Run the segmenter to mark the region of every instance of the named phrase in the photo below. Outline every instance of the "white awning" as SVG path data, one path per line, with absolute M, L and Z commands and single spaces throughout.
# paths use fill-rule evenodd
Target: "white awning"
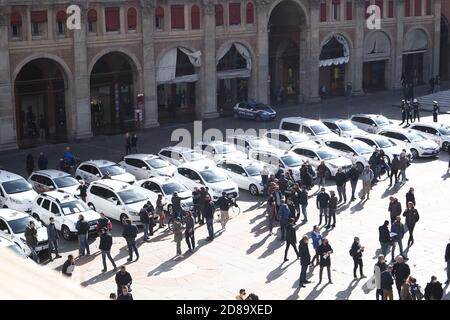
M 377 31 L 372 33 L 365 39 L 364 46 L 364 61 L 368 61 L 383 60 L 390 59 L 391 51 L 391 45 L 388 36 L 383 32 Z
M 251 76 L 252 62 L 250 53 L 246 47 L 241 44 L 237 43 L 230 43 L 225 46 L 219 51 L 217 56 L 216 65 L 219 65 L 220 62 L 233 46 L 246 61 L 246 68 L 242 69 L 226 70 L 217 72 L 217 77 L 220 79 L 244 78 L 252 77 Z
M 201 67 L 201 55 L 202 55 L 200 51 L 192 52 L 184 48 L 178 47 L 180 48 L 173 48 L 165 53 L 165 54 L 161 59 L 158 66 L 157 75 L 157 84 L 171 83 L 192 82 L 198 81 L 198 74 L 187 75 L 176 77 L 176 69 L 177 61 L 178 49 L 188 56 L 190 61 L 194 67 Z
M 408 32 L 404 40 L 403 49 L 403 54 L 407 54 L 420 53 L 426 52 L 428 49 L 428 38 L 426 34 L 423 30 L 419 29 L 415 29 L 414 31 Z
M 319 62 L 319 67 L 325 67 L 335 65 L 339 65 L 344 64 L 349 62 L 350 55 L 349 54 L 349 46 L 347 41 L 345 37 L 339 34 L 333 34 L 329 39 L 322 48 L 323 51 L 332 40 L 334 39 L 340 43 L 343 47 L 343 52 L 342 56 L 321 60 Z

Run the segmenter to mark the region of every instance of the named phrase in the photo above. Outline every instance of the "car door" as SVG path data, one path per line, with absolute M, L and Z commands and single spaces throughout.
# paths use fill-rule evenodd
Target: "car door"
M 49 200 L 44 198 L 41 204 L 41 208 L 43 208 L 38 212 L 37 213 L 38 215 L 40 220 L 43 221 L 44 224 L 48 225 L 50 216 L 50 213 L 52 201 Z
M 191 190 L 193 190 L 195 186 L 195 184 L 190 178 L 190 170 L 186 168 L 178 168 L 177 171 L 178 174 L 177 177 L 178 180 L 185 185 Z
M 1 209 L 6 201 L 5 193 L 0 183 L 0 207 Z
M 62 220 L 62 214 L 60 206 L 55 202 L 52 202 L 51 207 L 50 213 L 50 217 L 52 217 L 54 218 L 55 226 L 57 230 L 61 230 Z
M 128 172 L 133 175 L 138 179 L 141 179 L 137 176 L 139 175 L 137 163 L 136 159 L 128 157 L 129 158 L 125 158 L 124 163 L 124 169 Z
M 99 213 L 103 211 L 106 215 L 110 214 L 106 212 L 107 207 L 104 190 L 107 190 L 99 186 L 92 186 L 90 189 L 89 193 L 89 198 L 90 202 L 94 205 L 95 209 L 95 211 Z
M 134 174 L 137 179 L 145 179 L 150 177 L 153 176 L 153 175 L 150 168 L 143 160 L 139 159 L 131 159 L 133 160 L 132 162 L 134 169 L 134 171 L 133 176 Z
M 98 177 L 95 177 L 94 179 L 94 172 L 93 168 L 96 168 L 91 165 L 86 164 L 81 167 L 80 168 L 80 174 L 82 179 L 88 184 L 98 179 Z
M 357 127 L 365 131 L 368 131 L 368 127 L 366 122 L 365 121 L 364 122 L 365 118 L 357 116 L 356 116 L 351 119 L 351 120 Z
M 304 153 L 310 163 L 313 167 L 317 167 L 320 163 L 321 161 L 319 157 L 316 152 L 306 149 L 305 148 Z
M 43 176 L 41 176 L 40 179 L 41 184 L 46 191 L 52 190 L 56 190 L 56 186 L 50 178 Z
M 239 188 L 244 189 L 248 189 L 248 185 L 249 180 L 247 176 L 247 174 L 242 166 L 241 166 L 237 164 L 229 164 L 228 167 L 229 171 L 231 174 L 230 178 L 233 181 L 237 184 Z
M 278 137 L 279 144 L 281 149 L 285 150 L 289 150 L 291 149 L 293 145 L 289 138 L 284 134 L 279 134 Z
M 203 179 L 202 179 L 198 173 L 193 170 L 189 169 L 188 170 L 189 180 L 192 181 L 194 187 L 196 187 L 200 188 L 205 186 Z
M 11 232 L 7 223 L 1 218 L 0 219 L 0 233 L 3 237 L 12 240 L 10 241 L 14 241 L 14 237 Z
M 332 132 L 340 136 L 341 136 L 342 133 L 338 126 L 334 123 L 330 122 L 323 122 Z
M 442 145 L 442 140 L 439 133 L 437 129 L 430 127 L 426 127 L 425 133 L 424 136 L 429 139 L 435 142 L 440 146 Z
M 374 141 L 368 138 L 358 137 L 354 138 L 356 139 L 367 144 L 372 147 L 378 148 L 378 147 Z
M 40 177 L 42 177 L 38 174 L 34 173 L 30 176 L 29 181 L 33 188 L 37 193 L 41 193 L 45 191 L 44 190 L 41 185 L 40 182 Z

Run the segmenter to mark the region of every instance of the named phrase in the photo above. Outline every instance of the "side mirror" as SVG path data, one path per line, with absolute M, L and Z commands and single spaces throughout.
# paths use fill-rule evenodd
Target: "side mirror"
M 289 141 L 285 141 L 286 144 L 291 144 L 291 142 Z
M 241 175 L 245 177 L 247 177 L 247 175 L 244 171 Z
M 56 188 L 53 186 L 48 186 L 48 189 L 53 190 Z
M 7 234 L 11 234 L 10 233 L 9 229 L 6 228 L 5 230 L 0 230 Z
M 406 138 L 404 141 L 404 142 L 408 143 L 409 142 Z
M 376 127 L 376 124 L 372 124 L 372 127 Z
M 141 166 L 141 169 L 146 170 L 148 170 L 148 167 L 143 166 L 142 168 Z
M 317 157 L 313 157 L 315 158 L 313 159 L 318 161 L 320 159 Z
M 100 178 L 102 176 L 98 173 L 95 175 Z
M 121 204 L 120 200 L 116 200 L 116 205 L 118 206 L 122 205 Z
M 201 182 L 201 180 L 196 180 L 193 182 L 195 182 L 200 184 Z
M 56 213 L 55 216 L 61 216 L 61 213 Z

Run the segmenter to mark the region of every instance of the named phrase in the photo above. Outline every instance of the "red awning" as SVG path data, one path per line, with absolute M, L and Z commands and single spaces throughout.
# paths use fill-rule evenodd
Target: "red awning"
M 21 26 L 22 24 L 22 18 L 21 14 L 17 12 L 13 12 L 11 15 L 10 19 L 11 21 L 11 25 Z
M 66 12 L 61 10 L 61 11 L 58 12 L 56 16 L 56 20 L 59 22 L 68 20 L 67 19 L 67 15 Z
M 31 13 L 31 21 L 34 22 L 39 23 L 43 23 L 47 22 L 47 11 L 35 11 Z
M 158 6 L 155 11 L 155 16 L 159 18 L 163 18 L 164 16 L 164 9 L 160 6 Z
M 127 17 L 128 27 L 130 29 L 136 29 L 137 25 L 137 12 L 135 8 L 129 8 L 127 13 Z
M 88 12 L 88 22 L 96 22 L 97 20 L 97 11 L 94 9 L 90 9 Z

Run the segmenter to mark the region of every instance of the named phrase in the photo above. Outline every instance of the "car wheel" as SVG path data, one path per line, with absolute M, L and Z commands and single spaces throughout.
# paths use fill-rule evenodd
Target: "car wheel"
M 325 172 L 325 179 L 328 180 L 332 177 L 331 172 L 328 168 L 327 168 Z
M 7 209 L 9 207 L 6 205 L 4 205 L 3 208 Z
M 358 172 L 360 172 L 360 173 L 364 170 L 364 166 L 361 162 L 357 162 L 356 164 Z
M 38 221 L 41 221 L 39 216 L 35 213 L 34 214 L 33 212 L 32 217 Z
M 259 194 L 257 186 L 253 184 L 251 184 L 249 188 L 249 191 L 252 196 L 257 196 Z
M 88 203 L 88 207 L 94 211 L 96 211 L 96 210 L 95 206 L 91 203 Z
M 127 224 L 127 220 L 129 220 L 128 216 L 126 214 L 122 214 L 120 217 L 120 220 L 123 226 L 126 226 Z
M 66 241 L 70 241 L 72 238 L 72 234 L 67 226 L 63 225 L 61 229 L 61 232 L 62 236 Z
M 444 142 L 443 147 L 442 147 L 444 151 L 448 151 L 450 144 L 449 142 Z
M 413 148 L 412 150 L 411 148 L 411 154 L 413 159 L 415 159 L 419 158 L 419 154 L 417 150 Z

